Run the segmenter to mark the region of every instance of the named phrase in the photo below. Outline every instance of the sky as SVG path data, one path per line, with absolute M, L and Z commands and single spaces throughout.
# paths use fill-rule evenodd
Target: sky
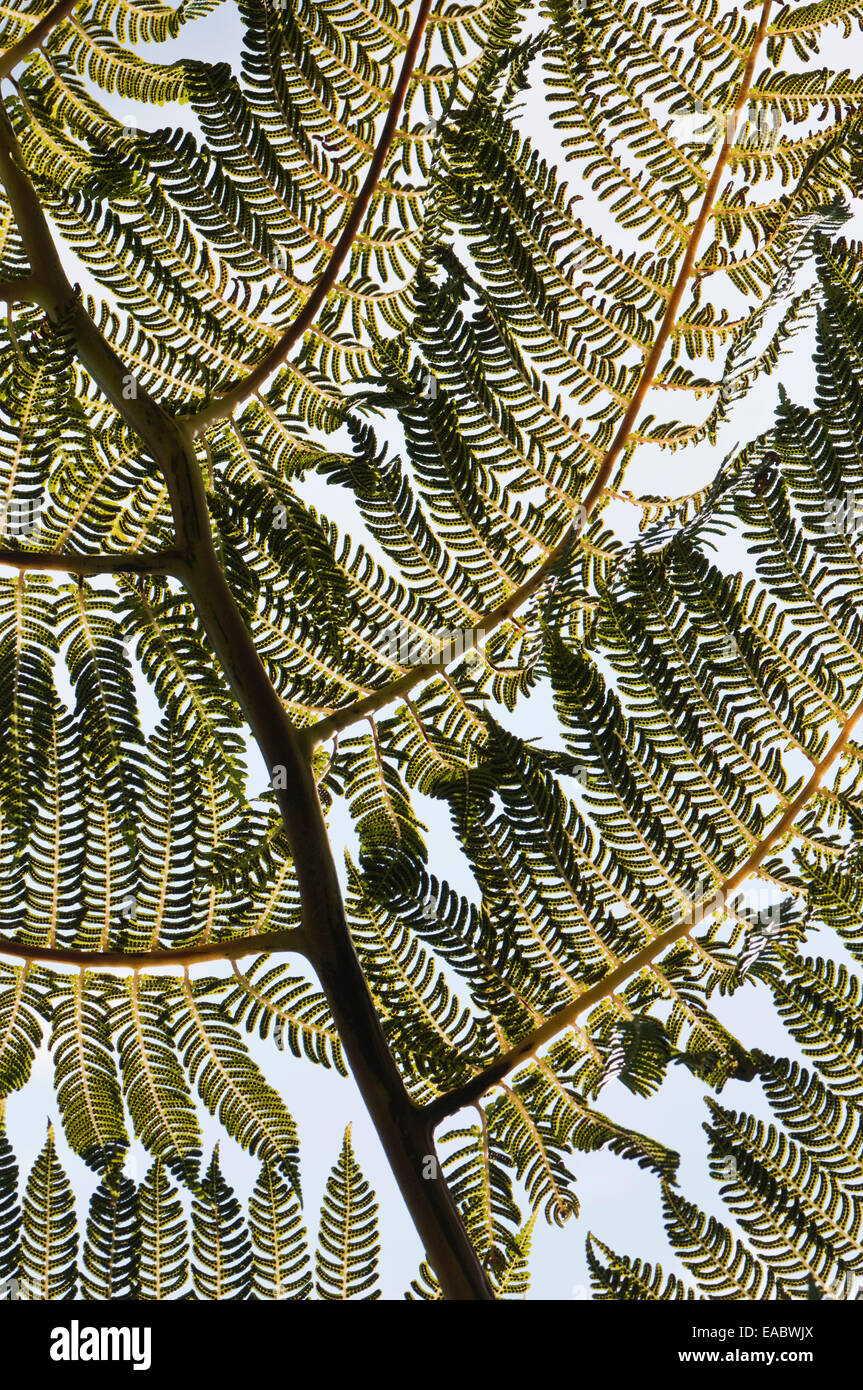
M 282 1093 L 299 1126 L 306 1221 L 313 1228 L 327 1174 L 337 1158 L 345 1125 L 352 1122 L 355 1152 L 378 1197 L 382 1237 L 381 1287 L 384 1298 L 399 1298 L 416 1274 L 423 1253 L 353 1081 L 251 1040 L 250 1045 L 270 1080 Z M 532 1249 L 530 1299 L 583 1301 L 590 1296 L 584 1249 L 588 1229 L 618 1252 L 662 1262 L 666 1270 L 683 1273 L 664 1240 L 657 1181 L 632 1163 L 605 1152 L 573 1159 L 582 1211 L 562 1228 L 537 1222 Z M 703 1084 L 680 1067 L 650 1099 L 637 1098 L 613 1079 L 602 1089 L 597 1108 L 681 1151 L 680 1188 L 685 1196 L 720 1218 L 728 1218 L 708 1171 Z M 735 408 L 716 445 L 672 455 L 642 448 L 625 483 L 630 490 L 657 493 L 691 492 L 709 481 L 726 452 L 770 426 L 776 399 L 776 379 L 761 381 L 742 406 Z M 96 1180 L 65 1144 L 53 1091 L 50 1057 L 41 1053 L 30 1085 L 7 1101 L 7 1126 L 25 1174 L 43 1142 L 47 1117 L 55 1121 L 60 1156 L 83 1206 Z M 751 983 L 716 1008 L 720 1019 L 746 1043 L 799 1059 L 799 1054 L 774 1016 L 769 996 L 762 986 Z M 152 51 L 162 61 L 181 54 L 216 61 L 233 60 L 243 42 L 239 17 L 231 3 L 183 30 L 180 40 Z M 417 795 L 417 811 L 429 829 L 430 865 L 466 893 L 472 888 L 442 806 Z M 306 478 L 301 494 L 349 532 L 368 538 L 348 498 L 319 479 Z M 245 1197 L 258 1169 L 208 1116 L 203 1116 L 207 1149 L 220 1138 L 223 1168 L 229 1181 Z M 811 331 L 798 336 L 782 367 L 781 378 L 793 399 L 808 403 L 812 394 Z M 527 738 L 552 728 L 550 693 L 543 687 L 504 722 Z M 187 107 L 158 111 L 114 98 L 110 103 L 117 114 L 149 126 L 195 123 Z M 558 158 L 559 148 L 536 92 L 528 99 L 528 118 L 545 157 Z M 767 1116 L 767 1108 L 754 1086 L 731 1081 L 721 1096 L 722 1104 Z M 340 807 L 331 822 L 336 849 L 356 847 L 352 829 Z M 635 509 L 619 505 L 605 514 L 621 530 L 633 530 Z M 743 568 L 747 557 L 732 544 L 723 554 L 729 569 Z M 129 1170 L 142 1177 L 150 1161 L 137 1144 Z M 847 232 L 863 234 L 863 216 L 858 208 Z M 142 710 L 147 728 L 155 722 L 156 711 L 150 700 Z M 838 43 L 825 60 L 845 67 Z

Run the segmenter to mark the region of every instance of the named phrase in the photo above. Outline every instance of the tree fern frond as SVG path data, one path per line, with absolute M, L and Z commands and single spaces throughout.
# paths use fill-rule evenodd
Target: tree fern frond
M 196 1297 L 201 1300 L 248 1299 L 251 1283 L 251 1248 L 247 1229 L 240 1205 L 221 1173 L 217 1146 L 192 1204 L 192 1276 Z
M 179 1196 L 168 1180 L 161 1159 L 155 1159 L 138 1189 L 137 1197 L 140 1244 L 138 1255 L 138 1298 L 142 1300 L 160 1300 L 183 1296 L 188 1277 L 189 1251 L 187 1222 Z
M 381 1298 L 377 1284 L 380 1247 L 378 1236 L 377 1201 L 354 1156 L 349 1125 L 345 1134 L 339 1159 L 329 1175 L 321 1211 L 316 1260 L 316 1289 L 318 1297 L 330 1301 L 357 1298 L 367 1301 Z
M 759 1300 L 789 1297 L 768 1265 L 757 1259 L 718 1222 L 666 1186 L 663 1190 L 663 1209 L 669 1241 L 676 1253 L 693 1275 L 707 1298 Z
M 4 1096 L 26 1084 L 29 1078 L 35 1054 L 42 1042 L 45 998 L 38 985 L 39 975 L 27 966 L 17 967 L 3 963 L 0 967 L 0 1072 L 0 1091 Z
M 114 1033 L 125 1099 L 138 1139 L 154 1157 L 187 1179 L 194 1179 L 202 1149 L 200 1125 L 183 1071 L 177 1059 L 173 1044 L 173 1030 L 177 1013 L 182 1003 L 180 988 L 172 981 L 134 974 L 123 985 L 111 1007 L 111 1026 Z M 161 1190 L 162 1179 L 156 1174 L 153 1182 Z
M 790 1134 L 798 1139 L 819 1162 L 833 1173 L 846 1191 L 858 1195 L 863 1187 L 858 1109 L 854 1103 L 836 1094 L 813 1073 L 786 1058 L 773 1058 L 759 1054 L 757 1058 L 759 1078 L 774 1113 Z
M 842 964 L 820 958 L 796 958 L 784 953 L 781 958 L 782 971 L 764 969 L 763 974 L 776 1002 L 777 1011 L 794 1039 L 813 1060 L 832 1090 L 853 1099 L 863 1093 L 863 999 L 859 980 Z
M 56 1153 L 53 1132 L 49 1126 L 48 1137 L 29 1174 L 23 1196 L 23 1216 L 21 1246 L 21 1282 L 28 1298 L 40 1300 L 66 1300 L 74 1298 L 77 1282 L 78 1237 L 73 1192 Z
M 257 1031 L 262 1038 L 268 1037 L 272 1028 L 274 1041 L 281 1049 L 287 1044 L 294 1056 L 334 1067 L 341 1075 L 347 1075 L 341 1045 L 325 999 L 307 980 L 289 974 L 282 965 L 273 966 L 261 973 L 267 958 L 259 957 L 245 970 L 234 964 L 236 987 L 224 1001 L 237 1023 L 243 1022 L 248 1032 Z
M 862 1264 L 863 1250 L 859 1242 L 860 1200 L 847 1196 L 828 1169 L 793 1140 L 750 1116 L 736 1116 L 707 1099 L 712 1121 L 706 1127 L 717 1158 L 716 1173 L 723 1177 L 729 1169 L 721 1161 L 730 1156 L 734 1167 L 722 1193 L 755 1250 L 766 1260 L 792 1298 L 813 1278 L 823 1288 Z
M 279 1095 L 266 1081 L 235 1030 L 224 1005 L 207 996 L 208 980 L 191 981 L 186 978 L 181 1008 L 174 1022 L 175 1044 L 192 1081 L 211 1114 L 217 1115 L 231 1136 L 250 1153 L 271 1161 L 284 1169 L 299 1191 L 297 1135 L 295 1124 Z
M 55 984 L 51 1044 L 54 1057 L 56 1091 L 66 1136 L 71 1147 L 90 1166 L 102 1173 L 116 1165 L 125 1153 L 129 1143 L 109 1031 L 106 992 L 103 982 L 82 972 L 63 979 L 64 989 Z
M 101 1300 L 138 1298 L 138 1268 L 140 1240 L 138 1225 L 138 1199 L 134 1182 L 115 1169 L 108 1169 L 91 1198 L 82 1255 L 81 1287 L 83 1298 Z
M 597 1301 L 619 1301 L 634 1300 L 643 1301 L 692 1300 L 697 1296 L 673 1274 L 665 1276 L 660 1265 L 654 1266 L 637 1259 L 632 1261 L 618 1255 L 591 1234 L 587 1242 L 587 1262 Z
M 5 1130 L 5 1101 L 0 1101 L 0 1283 L 18 1278 L 20 1263 L 21 1211 L 18 1193 L 18 1164 Z
M 483 1114 L 481 1124 L 449 1132 L 441 1141 L 448 1146 L 441 1160 L 442 1167 L 474 1246 L 488 1269 L 504 1269 L 517 1247 L 515 1233 L 521 1226 L 521 1214 L 514 1198 L 511 1172 L 513 1161 L 488 1129 Z
M 54 708 L 52 665 L 56 644 L 49 582 L 38 575 L 25 580 L 23 575 L 16 581 L 0 580 L 0 763 L 0 802 L 9 830 L 20 835 L 28 823 L 41 789 L 50 774 L 50 725 L 40 714 L 44 708 Z
M 252 1279 L 250 1296 L 255 1299 L 307 1299 L 312 1287 L 307 1236 L 297 1195 L 281 1173 L 265 1161 L 249 1200 L 249 1226 L 252 1254 Z
M 407 1301 L 441 1301 L 443 1296 L 436 1277 L 427 1262 L 422 1261 L 416 1278 L 411 1281 L 410 1288 L 406 1291 L 404 1296 Z

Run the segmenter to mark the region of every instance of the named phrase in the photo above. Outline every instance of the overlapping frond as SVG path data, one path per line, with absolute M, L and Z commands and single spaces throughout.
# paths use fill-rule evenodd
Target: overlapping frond
M 116 1066 L 109 1034 L 108 1010 L 111 986 L 87 980 L 84 971 L 57 980 L 52 1020 L 51 1046 L 54 1059 L 56 1092 L 69 1145 L 91 1166 L 101 1172 L 116 1165 L 128 1146 Z
M 345 1134 L 339 1158 L 329 1175 L 321 1211 L 316 1258 L 316 1291 L 319 1298 L 330 1301 L 352 1298 L 375 1300 L 381 1296 L 377 1286 L 380 1243 L 378 1238 L 377 1203 L 374 1191 L 364 1177 L 354 1154 L 349 1126 Z
M 53 1133 L 49 1126 L 48 1137 L 29 1174 L 23 1196 L 23 1213 L 21 1233 L 21 1282 L 28 1298 L 40 1300 L 66 1300 L 75 1298 L 78 1273 L 78 1239 L 74 1198 L 68 1178 L 57 1156 Z
M 207 994 L 208 980 L 190 980 L 188 975 L 184 983 L 182 1001 L 173 1025 L 174 1044 L 200 1096 L 210 1113 L 217 1116 L 228 1131 L 244 1148 L 283 1169 L 299 1190 L 297 1133 L 295 1124 L 280 1095 L 266 1080 L 234 1027 L 223 1005 Z
M 91 1197 L 82 1254 L 81 1297 L 102 1300 L 281 1300 L 379 1298 L 377 1202 L 354 1156 L 348 1129 L 338 1161 L 329 1175 L 320 1214 L 314 1288 L 311 1251 L 296 1190 L 277 1166 L 265 1160 L 244 1208 L 221 1172 L 217 1145 L 188 1205 L 170 1182 L 162 1159 L 156 1158 L 139 1186 L 117 1168 L 108 1169 Z M 51 1130 L 28 1179 L 21 1207 L 18 1201 L 16 1157 L 4 1133 L 0 1132 L 0 1258 L 5 1298 L 64 1299 L 76 1297 L 78 1233 L 72 1191 L 56 1153 Z M 501 1296 L 519 1296 L 527 1286 L 526 1262 L 533 1226 L 531 1221 L 519 1235 L 511 1256 L 500 1273 Z
M 138 1271 L 138 1298 L 142 1300 L 161 1300 L 182 1296 L 188 1280 L 189 1246 L 187 1222 L 179 1196 L 168 1180 L 162 1160 L 156 1158 L 137 1191 L 139 1232 Z
M 192 1276 L 196 1297 L 200 1300 L 244 1299 L 249 1297 L 251 1248 L 247 1228 L 240 1204 L 222 1175 L 216 1149 L 193 1202 L 192 1213 Z
M 243 1023 L 249 1033 L 256 1031 L 263 1038 L 267 1038 L 272 1030 L 273 1040 L 279 1049 L 289 1047 L 294 1056 L 307 1059 L 346 1074 L 341 1044 L 324 996 L 305 979 L 293 975 L 281 964 L 264 969 L 266 958 L 261 957 L 245 968 L 233 963 L 237 986 L 224 1001 L 226 1009 L 232 1010 L 236 1024 Z
M 125 1099 L 138 1139 L 158 1161 L 188 1177 L 194 1176 L 202 1145 L 199 1119 L 173 1043 L 173 1017 L 181 999 L 177 982 L 134 974 L 124 982 L 112 1004 L 111 1022 Z M 157 1173 L 153 1183 L 161 1190 L 162 1180 Z
M 863 694 L 861 579 L 863 256 L 855 243 L 832 239 L 860 177 L 862 78 L 824 65 L 830 35 L 860 31 L 860 6 L 719 7 L 714 0 L 547 0 L 536 14 L 518 0 L 434 9 L 381 168 L 342 262 L 322 281 L 374 157 L 412 20 L 388 1 L 238 0 L 243 42 L 235 65 L 200 57 L 186 29 L 216 6 L 95 0 L 63 18 L 17 65 L 7 106 L 30 178 L 83 283 L 75 292 L 124 364 L 123 400 L 148 390 L 194 447 L 220 564 L 272 685 L 292 721 L 320 736 L 312 767 L 325 811 L 338 801 L 355 840 L 345 873 L 352 944 L 411 1100 L 438 1104 L 554 1020 L 583 1018 L 476 1100 L 440 1137 L 446 1178 L 496 1293 L 521 1296 L 533 1221 L 575 1213 L 577 1164 L 604 1149 L 661 1178 L 669 1240 L 706 1298 L 793 1298 L 860 1269 L 858 1111 L 863 1085 L 863 1010 L 854 973 L 797 949 L 814 924 L 863 960 L 858 854 L 863 756 L 849 725 Z M 300 882 L 278 814 L 279 767 L 263 792 L 247 751 L 236 674 L 219 668 L 174 556 L 175 489 L 72 349 L 67 307 L 45 320 L 26 292 L 0 323 L 0 541 L 16 575 L 0 579 L 0 915 L 15 952 L 192 952 L 301 924 Z M 81 1286 L 87 1298 L 186 1296 L 187 1216 L 166 1172 L 193 1188 L 191 1278 L 198 1299 L 305 1298 L 312 1293 L 294 1121 L 241 1031 L 344 1074 L 343 1046 L 326 995 L 255 942 L 256 958 L 210 977 L 101 976 L 95 963 L 68 975 L 39 964 L 0 966 L 0 1099 L 26 1083 L 47 1023 L 63 1127 L 71 1149 L 100 1174 L 84 1241 Z M 676 1192 L 676 1154 L 594 1107 L 604 1086 L 648 1097 L 680 1066 L 718 1092 L 731 1080 L 761 1083 L 776 1123 L 711 1103 L 710 1134 L 739 1236 Z M 708 445 L 814 315 L 818 388 L 804 407 L 783 396 L 774 429 L 730 455 L 712 483 L 683 499 L 628 493 L 625 478 L 638 451 Z M 50 1139 L 29 1179 L 18 1241 L 12 1156 L 0 1149 L 0 1274 L 37 1280 L 45 1298 L 74 1296 L 76 1239 L 70 1192 Z M 319 1298 L 379 1297 L 377 1206 L 347 1134 L 324 1199 L 315 1272 Z M 760 1053 L 725 1027 L 714 1000 L 757 983 L 816 1070 Z M 677 1277 L 593 1241 L 587 1255 L 598 1299 L 696 1297 Z M 202 1131 L 193 1093 L 261 1168 L 247 1220 L 214 1159 L 201 1180 Z M 319 283 L 324 305 L 254 392 L 246 375 L 282 342 Z M 6 197 L 0 195 L 0 261 L 5 280 L 29 269 Z M 155 1162 L 139 1191 L 121 1174 L 129 1124 Z M 43 7 L 0 14 L 0 47 L 15 45 L 43 18 Z M 426 808 L 449 814 L 447 878 L 429 853 Z M 43 551 L 79 563 L 80 583 L 32 573 Z M 88 577 L 85 557 L 122 555 L 122 575 Z M 844 742 L 833 783 L 815 786 L 837 739 Z M 610 501 L 641 510 L 638 541 Z M 437 1280 L 425 1266 L 412 1293 L 434 1298 Z

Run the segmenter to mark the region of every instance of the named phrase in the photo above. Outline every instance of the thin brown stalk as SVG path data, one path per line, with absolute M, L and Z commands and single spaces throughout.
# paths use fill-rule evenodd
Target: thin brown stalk
M 293 952 L 307 956 L 308 948 L 304 933 L 299 927 L 241 938 L 185 947 L 163 948 L 137 952 L 103 951 L 36 945 L 0 937 L 0 955 L 46 964 L 75 965 L 91 968 L 124 967 L 135 969 L 167 965 L 185 967 L 202 963 L 236 959 L 249 955 L 276 952 Z
M 53 30 L 71 14 L 81 0 L 59 0 L 58 4 L 24 36 L 8 49 L 0 58 L 0 80 L 8 77 L 18 63 L 43 44 Z
M 23 572 L 30 571 L 62 572 L 83 577 L 116 574 L 172 574 L 181 563 L 182 557 L 176 551 L 144 552 L 132 552 L 114 555 L 99 555 L 87 556 L 45 552 L 29 552 L 0 547 L 0 564 L 16 568 Z

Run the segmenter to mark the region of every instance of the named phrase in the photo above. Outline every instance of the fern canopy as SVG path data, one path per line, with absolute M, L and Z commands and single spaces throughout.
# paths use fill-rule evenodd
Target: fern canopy
M 43 1048 L 51 1051 L 58 1123 L 20 1187 L 13 1143 L 0 1133 L 0 1277 L 47 1299 L 376 1300 L 384 1295 L 377 1199 L 346 1131 L 310 1238 L 293 1089 L 301 1068 L 357 1080 L 425 1247 L 406 1298 L 524 1297 L 535 1224 L 585 1217 L 577 1183 L 591 1154 L 613 1155 L 655 1177 L 674 1270 L 588 1237 L 587 1264 L 597 1300 L 802 1299 L 860 1276 L 863 900 L 863 548 L 863 248 L 842 231 L 860 186 L 863 74 L 828 66 L 837 34 L 860 36 L 860 5 L 737 6 L 710 0 L 484 0 L 477 5 L 241 0 L 228 6 L 93 0 L 54 12 L 25 0 L 0 13 L 0 74 L 14 77 L 0 114 L 0 748 L 0 1105 L 14 1115 Z M 676 1149 L 614 1117 L 622 1088 L 642 1100 L 683 1079 L 707 1089 L 705 1127 L 724 1220 L 680 1191 Z M 815 387 L 806 405 L 780 386 L 775 417 L 752 429 L 749 404 L 795 341 L 813 347 Z M 728 999 L 758 995 L 787 1029 L 789 1056 L 768 1054 Z M 212 61 L 207 43 L 227 14 L 240 37 L 235 62 Z M 690 492 L 633 490 L 650 470 L 683 477 L 698 474 Z M 66 1158 L 91 1170 L 89 1212 L 77 1213 Z M 255 1164 L 248 1191 L 233 1183 L 234 1146 Z M 138 1145 L 148 1157 L 141 1182 L 127 1172 Z

